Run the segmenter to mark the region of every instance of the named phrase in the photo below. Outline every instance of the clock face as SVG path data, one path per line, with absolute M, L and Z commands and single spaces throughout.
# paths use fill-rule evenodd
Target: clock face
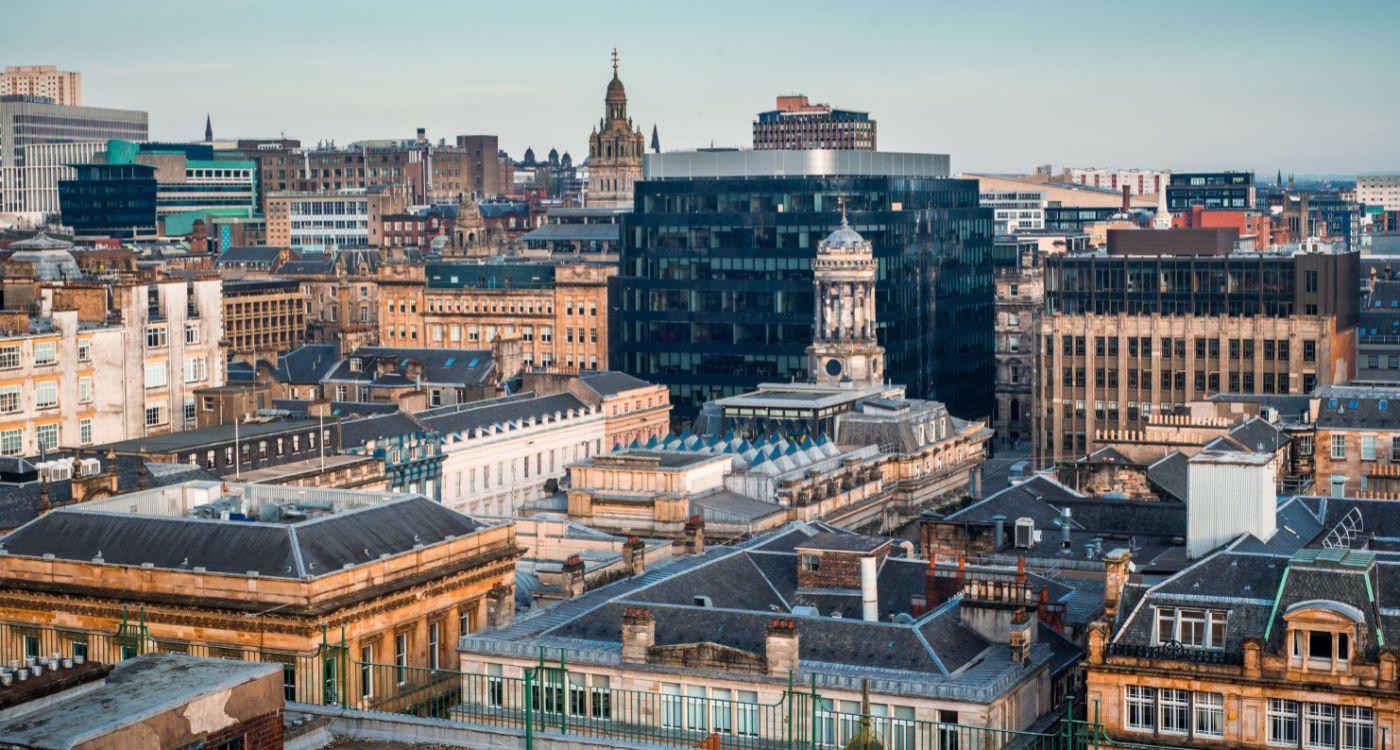
M 831 376 L 836 376 L 840 374 L 842 370 L 842 365 L 840 361 L 836 359 L 828 359 L 825 365 L 826 372 Z

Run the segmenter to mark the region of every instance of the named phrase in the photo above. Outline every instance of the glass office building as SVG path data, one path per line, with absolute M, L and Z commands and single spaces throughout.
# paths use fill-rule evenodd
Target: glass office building
M 773 151 L 677 153 L 646 156 L 644 180 L 636 184 L 634 213 L 624 218 L 619 276 L 613 281 L 613 367 L 671 388 L 675 419 L 690 421 L 704 402 L 753 390 L 759 383 L 806 380 L 806 348 L 813 340 L 814 293 L 811 266 L 819 242 L 840 224 L 843 201 L 852 227 L 872 243 L 879 266 L 877 289 L 878 340 L 885 349 L 889 381 L 906 385 L 910 397 L 941 399 L 955 415 L 974 418 L 992 412 L 994 294 L 992 263 L 992 210 L 979 207 L 977 181 L 948 179 L 947 156 L 880 152 Z
M 1255 208 L 1255 185 L 1253 172 L 1223 172 L 1219 173 L 1172 173 L 1166 190 L 1168 211 L 1175 213 L 1189 212 L 1193 206 L 1201 206 L 1207 210 L 1244 210 Z

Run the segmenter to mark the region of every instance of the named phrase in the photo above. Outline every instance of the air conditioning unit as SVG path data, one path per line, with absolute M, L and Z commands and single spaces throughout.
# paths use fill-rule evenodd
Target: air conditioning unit
M 80 476 L 92 476 L 100 473 L 101 469 L 100 461 L 95 458 L 82 458 L 80 465 Z
M 1032 547 L 1035 539 L 1035 523 L 1033 518 L 1027 517 L 1019 517 L 1015 524 L 1015 547 L 1022 549 L 1028 549 Z
M 40 481 L 51 482 L 69 480 L 72 476 L 72 470 L 71 463 L 66 460 L 58 460 L 54 461 L 42 462 L 37 465 L 39 472 Z

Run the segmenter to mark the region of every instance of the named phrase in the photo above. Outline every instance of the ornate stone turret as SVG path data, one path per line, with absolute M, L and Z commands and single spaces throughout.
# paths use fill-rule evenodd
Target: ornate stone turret
M 627 114 L 627 94 L 618 74 L 618 57 L 615 48 L 612 56 L 614 75 L 607 87 L 605 98 L 605 115 L 589 137 L 589 183 L 585 201 L 589 207 L 623 208 L 632 206 L 634 183 L 641 178 L 642 158 L 645 148 L 645 139 L 641 131 L 635 127 Z
M 809 378 L 814 383 L 851 382 L 860 385 L 881 384 L 884 378 L 884 351 L 877 341 L 875 291 L 878 263 L 874 258 L 872 245 L 848 225 L 843 211 L 842 225 L 820 243 L 813 265 L 815 292 L 814 343 L 807 349 Z

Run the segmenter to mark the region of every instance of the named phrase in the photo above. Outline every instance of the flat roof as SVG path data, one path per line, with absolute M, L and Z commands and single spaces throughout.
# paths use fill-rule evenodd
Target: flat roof
M 628 468 L 645 466 L 653 463 L 656 468 L 668 470 L 684 469 L 718 461 L 728 462 L 733 456 L 725 454 L 689 453 L 635 449 L 595 455 L 579 463 L 585 465 L 601 466 L 620 465 Z
M 950 178 L 949 155 L 940 154 L 818 149 L 805 150 L 767 149 L 746 151 L 693 151 L 643 155 L 643 177 L 648 180 L 672 179 L 818 177 L 909 177 Z

